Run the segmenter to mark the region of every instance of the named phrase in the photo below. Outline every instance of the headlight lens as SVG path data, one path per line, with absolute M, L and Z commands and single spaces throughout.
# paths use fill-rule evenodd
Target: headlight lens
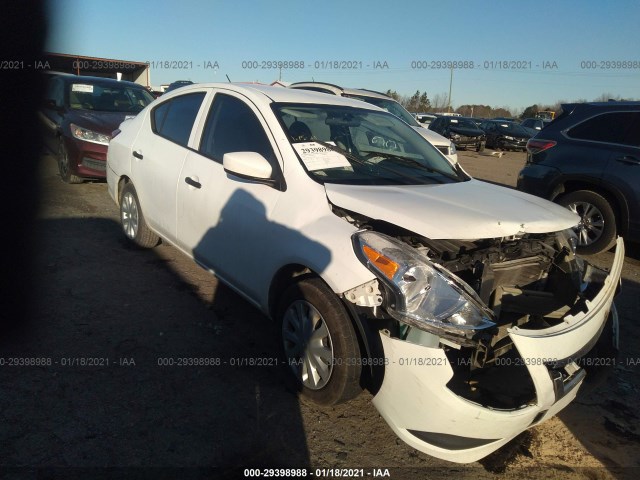
M 505 139 L 510 140 L 515 140 L 515 138 L 511 136 L 504 136 Z
M 443 330 L 460 335 L 467 335 L 495 325 L 492 321 L 493 313 L 484 305 L 473 289 L 442 267 L 431 262 L 409 246 L 391 237 L 374 232 L 367 231 L 354 234 L 353 241 L 356 254 L 360 260 L 388 286 L 395 296 L 395 301 L 386 306 L 390 315 L 400 321 L 421 329 L 438 333 Z
M 96 132 L 79 126 L 74 124 L 70 124 L 71 135 L 72 134 L 74 138 L 88 142 L 105 145 L 109 144 L 110 136 Z

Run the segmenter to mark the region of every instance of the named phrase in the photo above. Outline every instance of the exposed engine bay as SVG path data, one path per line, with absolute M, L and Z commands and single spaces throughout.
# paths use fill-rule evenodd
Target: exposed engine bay
M 392 337 L 410 342 L 443 349 L 455 374 L 447 387 L 458 395 L 484 406 L 501 409 L 516 409 L 536 401 L 536 392 L 527 369 L 528 359 L 521 358 L 507 330 L 516 326 L 530 330 L 546 329 L 563 322 L 565 317 L 586 310 L 586 302 L 594 298 L 602 287 L 606 272 L 593 267 L 575 255 L 575 243 L 570 231 L 541 234 L 522 234 L 511 237 L 471 240 L 437 240 L 429 239 L 386 222 L 374 220 L 334 206 L 334 213 L 360 229 L 381 233 L 408 245 L 434 265 L 442 267 L 462 289 L 472 289 L 492 316 L 492 326 L 474 331 L 465 331 L 458 335 L 445 330 L 419 328 L 417 324 L 405 322 L 390 313 L 388 306 L 393 305 L 393 293 L 380 281 L 381 306 L 366 307 L 361 301 L 357 307 L 359 315 L 366 315 L 373 328 L 388 331 Z M 562 379 L 570 377 L 575 367 L 574 359 L 555 359 L 545 364 L 552 375 Z

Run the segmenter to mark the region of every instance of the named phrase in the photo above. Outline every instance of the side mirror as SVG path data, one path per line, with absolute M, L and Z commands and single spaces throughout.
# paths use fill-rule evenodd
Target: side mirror
M 49 109 L 58 110 L 59 110 L 59 108 L 54 99 L 45 99 L 43 103 L 44 107 Z
M 260 154 L 256 152 L 230 152 L 223 155 L 223 167 L 226 172 L 244 179 L 262 181 L 266 183 L 271 183 L 272 167 L 268 160 Z

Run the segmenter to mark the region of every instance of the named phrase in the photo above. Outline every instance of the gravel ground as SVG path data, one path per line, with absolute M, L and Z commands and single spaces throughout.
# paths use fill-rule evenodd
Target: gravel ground
M 321 409 L 298 398 L 288 385 L 285 366 L 273 364 L 278 339 L 270 322 L 250 305 L 170 246 L 162 245 L 146 252 L 127 245 L 120 231 L 117 208 L 108 195 L 105 182 L 65 185 L 58 177 L 53 157 L 44 156 L 41 163 L 42 203 L 37 223 L 36 288 L 32 296 L 35 319 L 24 335 L 6 342 L 0 355 L 5 364 L 0 366 L 0 478 L 217 478 L 243 476 L 243 468 L 276 467 L 322 469 L 339 468 L 361 469 L 365 477 L 388 470 L 391 479 L 440 478 L 519 478 L 631 479 L 640 476 L 639 367 L 638 329 L 640 257 L 637 246 L 628 244 L 623 289 L 617 301 L 621 322 L 621 358 L 607 382 L 598 389 L 581 397 L 553 420 L 531 430 L 480 463 L 458 465 L 426 456 L 401 442 L 373 408 L 368 391 L 346 405 Z M 514 186 L 525 154 L 508 152 L 500 158 L 460 151 L 461 165 L 476 178 Z M 180 358 L 198 358 L 210 365 L 183 367 L 163 365 Z M 614 256 L 609 251 L 590 260 L 607 267 Z M 244 365 L 248 358 L 263 358 L 266 365 Z M 33 359 L 28 367 L 10 359 Z

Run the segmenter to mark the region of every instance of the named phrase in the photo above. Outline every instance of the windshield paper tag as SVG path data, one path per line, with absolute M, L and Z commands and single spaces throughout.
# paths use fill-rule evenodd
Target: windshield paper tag
M 76 92 L 80 92 L 93 93 L 94 90 L 93 85 L 83 84 L 73 84 L 72 87 L 72 91 Z
M 297 151 L 307 169 L 311 171 L 343 167 L 351 167 L 351 165 L 345 156 L 315 142 L 305 142 L 293 144 L 294 149 Z

